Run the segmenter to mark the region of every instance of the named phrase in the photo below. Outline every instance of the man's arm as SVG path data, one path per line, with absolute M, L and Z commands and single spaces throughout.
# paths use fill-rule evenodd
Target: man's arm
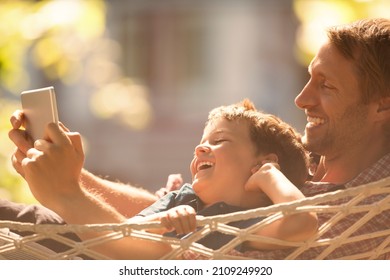
M 145 208 L 149 206 L 157 200 L 157 196 L 142 188 L 116 182 L 109 181 L 94 175 L 83 168 L 80 177 L 80 183 L 83 188 L 93 195 L 101 199 L 114 208 L 125 217 L 129 218 L 135 215 Z
M 80 135 L 76 133 L 70 133 L 52 122 L 46 128 L 46 140 L 41 139 L 34 142 L 34 148 L 30 148 L 21 163 L 24 175 L 34 196 L 41 204 L 59 214 L 68 224 L 117 223 L 124 223 L 127 219 L 114 208 L 82 187 L 79 180 L 84 160 L 84 154 Z M 160 257 L 171 250 L 170 244 L 127 237 L 118 240 L 114 240 L 97 245 L 94 249 L 114 259 L 155 259 Z M 84 240 L 100 236 L 104 234 L 103 232 L 88 231 L 79 233 L 79 237 Z
M 132 186 L 105 180 L 96 176 L 84 169 L 83 169 L 80 175 L 80 185 L 93 195 L 95 195 L 110 205 L 123 215 L 128 218 L 133 216 L 157 200 L 157 196 L 143 189 Z M 14 154 L 12 156 L 12 164 L 14 168 L 21 176 L 25 177 L 24 171 L 20 164 L 26 156 L 27 151 L 31 148 L 33 148 L 33 143 L 31 139 L 29 139 L 24 130 L 21 129 L 24 118 L 23 112 L 17 109 L 10 118 L 12 128 L 9 132 L 9 137 L 14 143 L 16 147 Z

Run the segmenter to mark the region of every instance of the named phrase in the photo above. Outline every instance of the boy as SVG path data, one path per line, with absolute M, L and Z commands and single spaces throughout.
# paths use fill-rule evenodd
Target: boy
M 270 204 L 270 199 L 274 204 L 303 198 L 302 194 L 294 185 L 302 185 L 307 176 L 307 162 L 306 153 L 301 144 L 299 135 L 289 126 L 273 116 L 263 114 L 255 110 L 253 104 L 246 100 L 240 104 L 217 108 L 211 112 L 200 144 L 195 149 L 194 159 L 191 164 L 193 179 L 192 185 L 183 187 L 176 198 L 195 198 L 195 205 L 182 200 L 172 199 L 167 205 L 163 202 L 164 207 L 155 205 L 133 219 L 152 220 L 160 220 L 166 231 L 175 229 L 178 234 L 188 233 L 196 229 L 195 220 L 196 211 L 207 211 L 220 202 L 225 203 L 229 212 L 258 207 Z M 58 213 L 68 223 L 77 224 L 126 222 L 126 218 L 118 213 L 112 207 L 83 189 L 78 182 L 84 157 L 80 135 L 67 132 L 65 128 L 50 124 L 47 128 L 47 137 L 51 141 L 41 140 L 35 142 L 35 148 L 28 151 L 27 156 L 22 162 L 25 177 L 35 197 L 45 206 Z M 115 259 L 125 258 L 150 259 L 159 258 L 171 250 L 171 245 L 128 237 L 101 245 L 95 249 Z M 292 241 L 305 239 L 316 231 L 317 225 L 316 215 L 309 213 L 303 213 L 285 217 L 263 228 L 258 234 Z M 247 246 L 253 248 L 270 248 L 257 242 L 249 242 Z M 82 239 L 94 237 L 100 233 L 80 233 Z M 152 209 L 153 214 L 146 213 Z
M 302 194 L 295 186 L 302 186 L 307 177 L 307 155 L 300 142 L 300 137 L 291 127 L 274 116 L 258 112 L 249 100 L 245 100 L 241 103 L 216 108 L 210 112 L 201 142 L 195 149 L 194 158 L 191 164 L 192 185 L 186 184 L 178 191 L 171 192 L 151 206 L 142 211 L 137 217 L 144 217 L 144 220 L 159 220 L 168 231 L 174 229 L 178 235 L 189 233 L 196 229 L 196 215 L 208 216 L 223 214 L 285 202 L 303 198 Z M 301 239 L 313 233 L 316 229 L 315 216 L 306 213 L 285 219 L 284 223 L 288 224 L 281 237 L 287 240 Z M 216 250 L 232 238 L 218 232 L 213 232 L 198 242 Z M 242 228 L 256 223 L 260 219 L 252 219 L 231 223 L 231 225 Z M 252 243 L 246 244 L 250 247 L 265 249 L 265 244 Z M 272 228 L 268 228 L 258 234 L 273 236 Z

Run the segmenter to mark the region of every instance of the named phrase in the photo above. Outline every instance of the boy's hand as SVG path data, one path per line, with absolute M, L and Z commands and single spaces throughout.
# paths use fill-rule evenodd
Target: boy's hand
M 161 216 L 160 220 L 163 226 L 169 231 L 175 230 L 179 234 L 186 234 L 192 232 L 196 229 L 196 213 L 193 207 L 186 205 L 181 205 L 161 213 Z
M 181 174 L 170 174 L 167 181 L 166 186 L 162 188 L 155 192 L 155 195 L 159 198 L 163 197 L 164 196 L 171 191 L 178 190 L 182 186 L 183 182 L 183 180 Z
M 266 181 L 268 180 L 267 176 L 267 172 L 272 172 L 272 170 L 276 168 L 276 169 L 280 170 L 280 167 L 278 163 L 269 161 L 264 161 L 259 165 L 255 166 L 251 171 L 252 171 L 252 175 L 248 180 L 244 188 L 248 191 L 263 191 L 262 187 L 269 183 Z

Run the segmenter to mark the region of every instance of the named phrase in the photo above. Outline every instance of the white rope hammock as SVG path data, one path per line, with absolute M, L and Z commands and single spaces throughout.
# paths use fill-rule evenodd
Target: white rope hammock
M 145 232 L 144 229 L 161 226 L 157 223 L 153 223 L 70 225 L 58 225 L 22 223 L 9 221 L 0 221 L 0 259 L 107 259 L 107 257 L 94 251 L 93 247 L 102 243 L 129 236 L 153 241 L 170 243 L 174 249 L 161 259 L 178 259 L 185 253 L 191 252 L 200 258 L 211 259 L 252 259 L 251 254 L 236 254 L 234 248 L 238 245 L 248 240 L 258 240 L 275 244 L 291 246 L 284 259 L 377 259 L 390 258 L 390 177 L 375 182 L 352 188 L 314 196 L 290 203 L 273 205 L 268 207 L 222 215 L 197 218 L 200 229 L 184 240 Z M 283 216 L 305 211 L 316 212 L 320 221 L 320 226 L 316 235 L 303 242 L 290 242 L 258 236 L 253 233 Z M 235 237 L 218 250 L 213 250 L 196 242 L 212 231 L 219 231 Z M 59 234 L 67 232 L 79 233 L 85 231 L 93 231 L 110 232 L 97 238 L 77 242 L 66 238 Z M 352 243 L 368 244 L 366 250 L 356 252 L 346 255 L 331 255 L 341 247 Z M 45 239 L 51 239 L 68 246 L 67 250 L 57 253 L 37 243 Z M 227 224 L 233 221 L 242 220 L 256 217 L 265 217 L 261 221 L 245 229 L 240 229 Z M 340 221 L 348 223 L 348 227 L 334 237 L 328 234 L 335 225 Z M 387 219 L 387 223 L 380 225 L 381 231 L 369 230 L 373 223 L 378 223 L 379 214 Z M 27 231 L 32 233 L 23 237 L 12 233 L 13 231 L 23 232 Z M 309 250 L 313 253 L 305 255 Z

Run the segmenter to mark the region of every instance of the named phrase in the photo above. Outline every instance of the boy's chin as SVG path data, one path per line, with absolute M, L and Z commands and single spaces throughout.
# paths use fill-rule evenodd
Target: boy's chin
M 199 193 L 203 191 L 208 188 L 209 184 L 203 179 L 194 179 L 192 183 L 192 187 L 195 193 Z
M 201 188 L 201 184 L 202 185 L 200 181 L 201 180 L 195 179 L 192 181 L 192 187 L 195 192 L 200 188 Z

